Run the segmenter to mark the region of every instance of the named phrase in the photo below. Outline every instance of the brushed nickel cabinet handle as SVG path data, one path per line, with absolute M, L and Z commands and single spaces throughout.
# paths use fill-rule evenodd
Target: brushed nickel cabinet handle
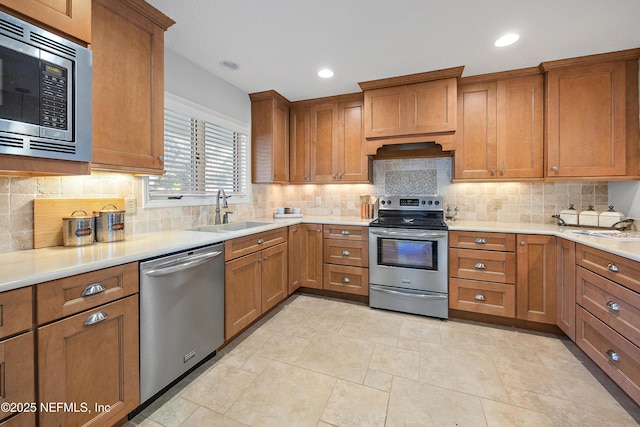
M 350 232 L 347 230 L 342 230 L 341 233 L 343 235 L 350 235 Z
M 611 349 L 606 352 L 606 353 L 611 360 L 615 362 L 619 362 L 620 360 L 620 358 L 618 354 L 612 350 Z
M 552 166 L 551 170 L 555 172 L 557 172 L 559 170 L 558 166 L 554 166 L 556 165 Z
M 483 238 L 476 238 L 475 241 L 476 244 L 486 244 L 486 240 Z
M 499 171 L 501 176 L 504 175 L 505 169 L 503 168 L 502 167 Z
M 104 312 L 101 312 L 103 311 L 92 314 L 84 321 L 83 326 L 90 326 L 96 324 L 105 320 L 108 318 L 108 314 Z
M 257 241 L 257 244 L 263 244 L 264 242 L 265 241 L 261 238 L 260 237 Z
M 616 312 L 620 311 L 620 308 L 618 304 L 612 301 L 608 301 L 607 304 L 607 305 L 611 310 Z
M 495 175 L 495 170 L 493 167 L 491 170 L 490 168 L 490 173 L 492 176 Z
M 345 256 L 349 256 L 350 254 L 351 253 L 347 250 L 343 250 L 345 251 L 342 251 L 342 255 Z
M 342 282 L 345 283 L 350 283 L 350 279 L 348 277 L 344 277 L 343 279 L 342 277 Z
M 526 241 L 521 241 L 520 244 L 521 246 L 525 246 L 526 245 Z
M 475 266 L 475 268 L 480 269 L 485 269 L 487 268 L 485 264 L 481 263 L 477 263 Z
M 476 295 L 475 295 L 474 299 L 478 301 L 486 301 L 486 297 L 484 295 L 480 294 Z
M 81 296 L 85 297 L 93 295 L 98 294 L 105 291 L 106 290 L 102 284 L 100 283 L 94 283 L 90 285 L 89 285 L 82 291 Z
M 607 267 L 609 271 L 614 272 L 619 272 L 619 270 L 618 266 L 612 263 L 609 263 Z

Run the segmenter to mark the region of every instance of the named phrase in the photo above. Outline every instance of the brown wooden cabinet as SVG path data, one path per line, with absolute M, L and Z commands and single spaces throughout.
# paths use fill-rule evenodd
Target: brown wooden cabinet
M 39 416 L 39 425 L 111 425 L 119 421 L 139 405 L 138 281 L 137 262 L 124 265 L 105 269 L 44 283 L 37 285 L 38 295 L 36 303 L 38 318 L 38 399 L 40 403 L 63 402 L 77 405 L 77 411 L 40 411 Z M 83 403 L 88 410 L 83 412 Z
M 250 94 L 251 104 L 252 172 L 252 183 L 285 183 L 289 181 L 289 102 L 274 90 Z
M 225 339 L 229 340 L 252 323 L 262 315 L 287 297 L 288 293 L 288 252 L 287 239 L 289 230 L 284 227 L 278 229 L 229 240 L 225 242 L 225 316 Z
M 290 114 L 290 183 L 316 183 L 371 182 L 372 166 L 371 160 L 363 153 L 363 97 L 361 93 L 356 93 L 292 103 Z
M 92 169 L 131 172 L 145 174 L 162 174 L 164 170 L 164 31 L 175 22 L 141 0 L 94 0 L 91 15 L 92 25 L 93 75 L 93 152 Z
M 91 0 L 61 0 L 57 1 L 45 0 L 3 0 L 1 9 L 9 8 L 22 14 L 20 18 L 46 25 L 48 30 L 63 36 L 70 36 L 82 42 L 91 43 Z
M 556 278 L 556 236 L 517 234 L 517 259 L 516 318 L 541 323 L 556 324 L 557 313 Z
M 556 324 L 571 340 L 575 341 L 575 319 L 576 297 L 576 258 L 575 243 L 562 238 L 557 238 L 557 265 L 556 272 L 557 276 L 556 280 L 557 310 Z
M 0 382 L 0 403 L 30 404 L 35 401 L 35 358 L 34 347 L 32 286 L 0 293 L 0 303 L 2 318 L 0 329 Z M 29 417 L 19 413 L 6 421 L 8 425 Z M 0 415 L 0 420 L 4 420 L 14 413 L 4 410 Z
M 546 121 L 546 153 L 545 176 L 550 178 L 569 179 L 588 177 L 594 178 L 627 179 L 640 176 L 638 137 L 638 63 L 640 48 L 626 51 L 542 63 L 541 67 L 546 73 L 545 113 Z
M 333 291 L 368 296 L 369 292 L 368 259 L 368 227 L 339 225 L 323 225 L 323 232 L 324 236 L 323 243 L 324 247 L 323 254 L 324 265 L 323 270 L 323 289 Z
M 299 249 L 300 253 L 300 286 L 308 288 L 323 289 L 323 228 L 322 224 L 300 224 L 301 229 Z
M 543 174 L 543 78 L 536 69 L 527 69 L 463 79 L 458 88 L 458 129 L 455 136 L 456 145 L 454 178 L 458 180 L 489 179 L 501 179 L 508 180 L 528 178 L 541 178 Z

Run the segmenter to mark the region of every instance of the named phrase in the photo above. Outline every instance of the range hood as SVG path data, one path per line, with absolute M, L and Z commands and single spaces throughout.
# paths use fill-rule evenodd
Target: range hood
M 375 160 L 397 159 L 416 158 L 426 158 L 449 157 L 453 156 L 454 152 L 453 150 L 445 149 L 440 145 L 435 142 L 410 142 L 412 143 L 390 144 L 379 146 L 375 152 L 369 155 Z

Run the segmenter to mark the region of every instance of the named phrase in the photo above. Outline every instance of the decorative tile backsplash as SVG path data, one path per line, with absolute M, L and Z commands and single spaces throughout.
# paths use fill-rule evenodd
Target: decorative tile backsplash
M 608 203 L 608 183 L 581 182 L 542 183 L 538 182 L 482 183 L 451 183 L 452 158 L 440 158 L 373 161 L 374 184 L 280 185 L 252 185 L 253 204 L 230 204 L 229 210 L 234 212 L 230 217 L 232 222 L 244 221 L 257 217 L 272 216 L 276 208 L 282 206 L 301 207 L 304 214 L 331 216 L 360 216 L 359 195 L 434 193 L 443 195 L 447 206 L 460 208 L 460 219 L 536 223 L 553 223 L 551 216 L 573 203 L 578 211 L 591 204 L 599 211 L 606 210 Z M 148 209 L 143 208 L 143 179 L 126 174 L 95 172 L 91 176 L 26 178 L 20 177 L 0 177 L 0 252 L 9 252 L 33 248 L 33 198 L 38 197 L 100 197 L 133 196 L 138 199 L 138 213 L 126 216 L 127 234 L 134 234 L 191 227 L 213 222 L 215 208 L 211 206 L 200 206 Z M 318 197 L 321 204 L 315 205 Z

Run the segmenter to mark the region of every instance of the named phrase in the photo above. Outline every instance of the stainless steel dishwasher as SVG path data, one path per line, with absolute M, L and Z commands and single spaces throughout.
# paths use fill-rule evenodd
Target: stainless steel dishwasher
M 140 402 L 144 403 L 206 358 L 222 345 L 224 340 L 224 244 L 222 243 L 141 262 L 140 267 Z

